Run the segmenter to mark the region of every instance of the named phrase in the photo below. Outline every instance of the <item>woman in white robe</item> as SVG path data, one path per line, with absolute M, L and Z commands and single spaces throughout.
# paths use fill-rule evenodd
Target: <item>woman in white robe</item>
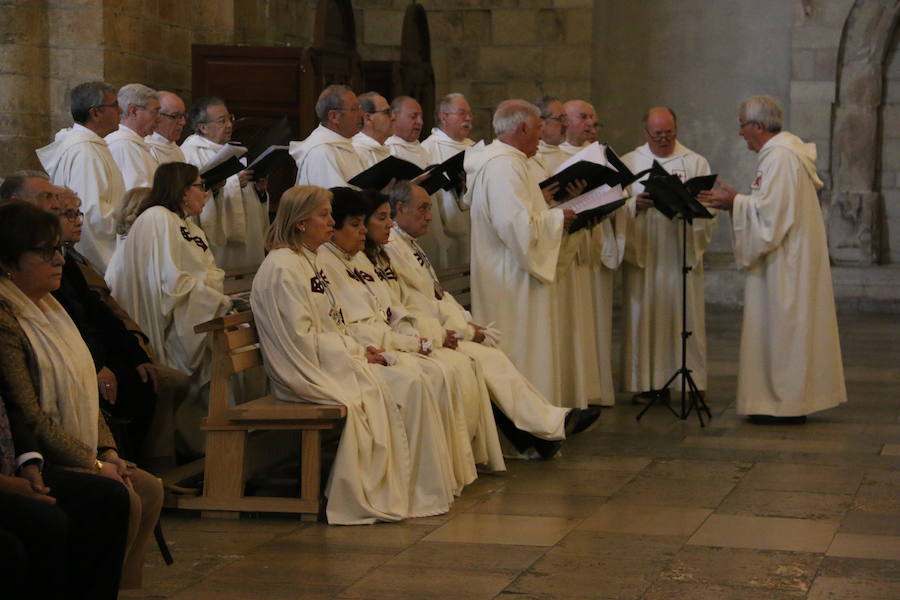
M 387 360 L 381 348 L 363 346 L 347 335 L 341 306 L 337 302 L 327 277 L 318 265 L 317 249 L 333 234 L 329 191 L 310 186 L 297 186 L 286 191 L 280 202 L 278 213 L 266 239 L 271 250 L 254 279 L 251 300 L 266 368 L 276 397 L 293 402 L 339 403 L 347 407 L 348 415 L 326 489 L 328 523 L 361 524 L 446 513 L 453 493 L 446 485 L 443 458 L 439 456 L 440 422 L 420 380 L 385 365 Z
M 487 389 L 483 381 L 477 377 L 468 358 L 440 348 L 441 340 L 436 341 L 421 337 L 404 316 L 409 313 L 403 307 L 392 302 L 390 290 L 378 277 L 373 265 L 362 251 L 366 244 L 368 205 L 374 203 L 376 209 L 381 208 L 381 236 L 386 237 L 390 230 L 389 203 L 385 197 L 372 191 L 375 201 L 367 204 L 366 194 L 345 188 L 333 188 L 333 208 L 336 224 L 333 241 L 324 246 L 320 259 L 344 314 L 348 333 L 361 343 L 383 348 L 396 354 L 398 362 L 394 368 L 403 367 L 421 375 L 438 403 L 455 478 L 454 489 L 456 494 L 476 477 L 473 441 L 478 451 L 479 463 L 494 458 L 492 468 L 502 470 L 503 464 Z
M 138 323 L 149 338 L 156 360 L 191 377 L 192 398 L 182 403 L 176 418 L 179 433 L 191 452 L 202 452 L 202 436 L 199 430 L 199 421 L 206 413 L 203 399 L 198 391 L 210 378 L 211 348 L 207 335 L 194 333 L 194 326 L 223 315 L 231 309 L 231 302 L 223 292 L 224 272 L 217 268 L 203 231 L 187 217 L 200 215 L 207 198 L 195 166 L 184 163 L 167 163 L 157 168 L 151 193 L 144 201 L 111 269 L 107 271 L 106 278 L 115 299 Z

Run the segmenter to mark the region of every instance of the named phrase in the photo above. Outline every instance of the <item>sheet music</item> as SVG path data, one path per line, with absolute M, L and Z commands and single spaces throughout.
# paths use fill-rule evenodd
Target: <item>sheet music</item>
M 586 193 L 571 199 L 556 206 L 556 208 L 565 209 L 572 209 L 578 214 L 616 201 L 625 197 L 620 184 L 610 188 L 608 185 L 603 185 L 592 190 Z
M 201 175 L 207 172 L 221 164 L 229 160 L 233 157 L 239 159 L 248 152 L 247 148 L 242 145 L 230 143 L 225 143 L 209 162 L 204 165 L 200 172 Z
M 607 161 L 604 151 L 598 142 L 593 142 L 561 164 L 554 172 L 553 175 L 557 174 L 574 164 L 581 161 L 585 161 L 603 165 L 615 170 Z

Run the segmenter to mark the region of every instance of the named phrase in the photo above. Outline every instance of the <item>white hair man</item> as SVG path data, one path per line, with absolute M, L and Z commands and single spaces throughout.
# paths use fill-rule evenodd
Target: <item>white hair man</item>
M 120 122 L 117 130 L 109 134 L 105 138 L 114 159 L 122 174 L 126 190 L 138 187 L 151 187 L 155 171 L 158 163 L 151 153 L 150 148 L 144 139 L 155 130 L 159 119 L 160 103 L 156 91 L 140 83 L 131 83 L 120 88 L 117 95 L 117 102 L 121 109 Z
M 325 188 L 347 186 L 349 180 L 364 170 L 363 164 L 352 143 L 352 139 L 359 131 L 363 114 L 356 94 L 346 85 L 331 84 L 322 91 L 315 105 L 315 112 L 321 124 L 302 142 L 292 141 L 290 145 L 290 154 L 295 159 L 298 170 L 296 185 L 313 185 Z
M 451 93 L 440 100 L 435 115 L 439 126 L 432 129 L 431 135 L 421 144 L 430 154 L 432 163 L 441 163 L 473 146 L 475 142 L 468 137 L 472 127 L 472 110 L 465 97 L 458 93 Z M 446 253 L 446 264 L 437 264 L 441 268 L 463 265 L 469 263 L 471 226 L 470 219 L 470 208 L 465 200 L 465 175 L 463 171 L 461 182 L 455 189 L 443 190 L 434 195 L 443 230 L 450 243 Z
M 259 266 L 264 258 L 264 240 L 268 224 L 268 198 L 266 177 L 254 181 L 253 170 L 245 169 L 225 180 L 224 185 L 213 190 L 211 200 L 206 203 L 199 218 L 200 224 L 206 234 L 217 266 L 224 270 Z M 234 118 L 221 98 L 207 97 L 197 100 L 191 108 L 190 117 L 195 132 L 185 140 L 181 147 L 187 161 L 202 169 L 232 137 Z
M 84 221 L 81 241 L 76 245 L 76 249 L 90 261 L 99 272 L 104 273 L 116 246 L 116 237 L 113 210 L 126 190 L 122 175 L 103 137 L 118 129 L 120 110 L 117 100 L 115 88 L 103 82 L 86 82 L 73 88 L 70 93 L 70 108 L 74 123 L 72 127 L 60 130 L 52 143 L 37 150 L 36 154 L 55 185 L 68 187 L 76 192 L 83 202 Z
M 805 422 L 806 415 L 847 402 L 824 223 L 816 192 L 824 186 L 815 170 L 816 146 L 782 129 L 782 110 L 772 96 L 751 96 L 740 105 L 738 131 L 750 150 L 760 155 L 750 194 L 740 194 L 725 184 L 698 196 L 711 207 L 731 211 L 735 260 L 746 275 L 738 377 L 737 414 L 749 415 L 751 422 Z
M 424 122 L 423 111 L 419 102 L 408 96 L 398 96 L 390 103 L 394 119 L 394 134 L 386 142 L 392 155 L 410 162 L 424 169 L 433 163 L 430 152 L 419 142 Z M 440 268 L 448 264 L 448 252 L 453 242 L 445 232 L 441 212 L 436 210 L 433 214 L 433 219 L 427 233 L 419 242 L 433 264 Z
M 542 125 L 538 108 L 527 101 L 515 99 L 501 102 L 494 113 L 493 126 L 497 138 L 483 150 L 467 154 L 465 163 L 472 209 L 472 248 L 471 279 L 473 314 L 482 323 L 494 322 L 504 333 L 502 348 L 521 372 L 555 405 L 563 405 L 558 378 L 558 356 L 559 332 L 553 319 L 556 269 L 560 249 L 568 228 L 575 219 L 574 211 L 548 207 L 527 160 L 536 153 Z
M 366 169 L 390 156 L 390 150 L 384 143 L 393 133 L 394 118 L 387 100 L 376 92 L 367 92 L 358 97 L 360 108 L 363 114 L 361 124 L 361 129 L 352 139 L 353 145 Z
M 587 430 L 599 417 L 599 409 L 566 409 L 551 404 L 531 382 L 519 371 L 506 354 L 489 339 L 496 334 L 475 323 L 472 317 L 449 292 L 443 289 L 428 259 L 416 241 L 427 232 L 432 216 L 431 199 L 423 188 L 401 181 L 389 192 L 395 222 L 388 242 L 384 247 L 389 261 L 389 270 L 399 286 L 412 323 L 422 336 L 434 340 L 444 340 L 444 346 L 458 351 L 477 362 L 495 407 L 496 423 L 519 453 L 528 453 L 532 447 L 543 458 L 553 458 L 564 437 Z
M 629 222 L 624 261 L 624 332 L 622 350 L 621 389 L 649 396 L 649 392 L 658 388 L 680 367 L 682 318 L 681 279 L 675 275 L 681 272 L 682 240 L 682 222 L 668 218 L 653 207 L 653 201 L 638 181 L 632 184 L 632 196 L 622 213 Z M 683 181 L 711 173 L 706 159 L 677 141 L 677 118 L 671 108 L 660 106 L 649 109 L 641 119 L 645 143 L 623 157 L 623 162 L 634 172 L 645 170 L 657 162 L 667 171 Z M 687 364 L 700 391 L 707 388 L 703 255 L 711 239 L 714 219 L 695 219 L 688 225 L 690 233 L 687 242 L 687 264 L 692 268 L 687 278 L 687 329 L 693 333 L 687 340 Z M 672 384 L 678 390 L 682 381 L 678 377 Z
M 187 162 L 183 152 L 177 143 L 181 138 L 184 126 L 187 122 L 187 116 L 185 104 L 179 96 L 171 92 L 165 91 L 157 92 L 160 106 L 159 119 L 157 126 L 153 133 L 145 137 L 145 141 L 148 145 L 151 153 L 159 165 L 170 162 Z

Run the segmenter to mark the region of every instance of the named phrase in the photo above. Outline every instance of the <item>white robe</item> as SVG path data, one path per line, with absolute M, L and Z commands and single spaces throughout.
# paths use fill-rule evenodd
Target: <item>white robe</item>
M 631 188 L 632 197 L 621 211 L 627 224 L 624 270 L 622 362 L 620 389 L 637 392 L 658 389 L 681 367 L 682 294 L 682 220 L 671 220 L 654 208 L 636 212 L 635 197 L 645 190 L 643 184 L 635 181 Z M 687 366 L 700 391 L 707 388 L 703 255 L 711 239 L 715 219 L 696 219 L 688 225 L 687 264 L 692 268 L 687 277 L 687 329 L 693 333 L 687 340 Z M 710 174 L 709 164 L 705 158 L 677 142 L 672 154 L 663 158 L 655 156 L 647 143 L 625 155 L 622 160 L 634 173 L 650 168 L 655 160 L 668 172 L 685 181 L 693 177 Z M 674 390 L 680 390 L 681 380 L 678 376 L 672 384 Z
M 150 151 L 149 146 L 142 137 L 125 125 L 120 124 L 118 129 L 105 137 L 110 152 L 122 175 L 126 191 L 136 187 L 152 187 L 153 179 L 158 163 Z
M 334 299 L 323 272 L 318 268 L 316 254 L 304 248 L 299 253 L 283 248 L 270 252 L 254 279 L 251 300 L 265 363 L 276 396 L 283 400 L 344 404 L 349 412 L 327 487 L 329 523 L 365 524 L 380 520 L 396 521 L 403 518 L 439 514 L 448 510 L 453 495 L 444 488 L 443 460 L 437 455 L 439 431 L 425 387 L 399 369 L 366 363 L 365 348 L 345 334 L 341 308 Z
M 157 361 L 193 377 L 199 385 L 208 381 L 210 373 L 211 348 L 207 335 L 194 333 L 194 326 L 225 314 L 231 307 L 231 302 L 223 293 L 224 273 L 216 265 L 203 232 L 197 225 L 162 206 L 155 206 L 146 210 L 136 219 L 123 243 L 116 269 L 106 273 L 106 280 L 115 299 L 136 320 L 148 337 Z
M 816 192 L 823 185 L 815 170 L 816 148 L 788 132 L 781 132 L 769 140 L 759 151 L 759 162 L 750 195 L 736 195 L 732 212 L 735 260 L 746 275 L 738 380 L 737 409 L 738 414 L 760 414 L 778 416 L 799 416 L 833 407 L 847 401 L 824 223 Z
M 442 190 L 435 194 L 436 212 L 439 212 L 443 230 L 450 242 L 447 252 L 447 264 L 436 264 L 438 269 L 468 265 L 470 258 L 470 240 L 471 232 L 470 207 L 466 202 L 466 196 L 454 189 L 450 190 Z M 432 165 L 441 163 L 474 145 L 474 141 L 467 138 L 461 141 L 454 140 L 439 128 L 432 128 L 432 134 L 420 144 L 430 153 Z
M 238 176 L 234 175 L 226 180 L 225 186 L 212 194 L 199 217 L 199 222 L 207 236 L 217 265 L 224 270 L 258 267 L 264 257 L 264 245 L 268 222 L 268 200 L 262 203 L 252 182 L 241 188 Z M 192 134 L 182 144 L 181 149 L 189 163 L 201 168 L 212 159 L 222 146 L 198 134 Z
M 352 143 L 351 138 L 346 138 L 320 124 L 304 141 L 291 141 L 289 148 L 290 155 L 294 158 L 298 169 L 296 185 L 311 185 L 327 188 L 349 186 L 348 181 L 364 170 L 364 166 Z
M 538 150 L 536 156 L 544 167 L 548 176 L 553 174 L 561 164 L 570 158 L 571 154 L 560 148 L 560 145 L 553 145 L 540 140 Z
M 82 201 L 81 210 L 85 213 L 81 240 L 75 247 L 100 272 L 104 274 L 117 243 L 113 211 L 126 191 L 122 176 L 110 152 L 105 140 L 80 124 L 75 124 L 72 128 L 59 130 L 52 143 L 37 150 L 36 154 L 54 184 L 68 187 L 75 191 Z
M 562 405 L 577 408 L 584 408 L 589 404 L 610 404 L 610 398 L 603 397 L 601 386 L 601 366 L 599 361 L 592 285 L 591 230 L 584 228 L 574 233 L 564 235 L 557 263 L 556 283 L 554 287 L 553 317 L 557 334 L 558 376 L 559 399 Z M 528 160 L 536 181 L 542 181 L 554 173 L 561 163 L 569 158 L 568 154 L 559 151 L 554 154 L 537 154 Z M 546 166 L 545 157 L 549 157 L 554 165 L 551 169 Z
M 467 154 L 465 163 L 472 209 L 472 257 L 471 272 L 472 310 L 477 322 L 484 324 L 493 322 L 503 333 L 501 347 L 520 371 L 555 405 L 563 405 L 559 383 L 558 329 L 554 317 L 555 280 L 557 263 L 564 235 L 562 210 L 548 209 L 526 155 L 498 139 L 482 150 Z
M 458 347 L 459 351 L 475 360 L 487 384 L 492 400 L 517 428 L 546 440 L 559 440 L 565 437 L 564 420 L 568 410 L 552 405 L 545 397 L 516 367 L 502 350 L 472 341 L 475 331 L 468 313 L 451 294 L 436 286 L 436 277 L 423 251 L 410 236 L 395 226 L 391 233 L 390 241 L 384 247 L 399 286 L 402 304 L 410 313 L 411 322 L 419 333 L 437 344 L 443 342 L 446 329 L 455 331 L 464 336 Z M 508 337 L 509 331 L 503 331 L 504 338 Z
M 352 144 L 360 159 L 364 170 L 368 168 L 390 156 L 390 152 L 389 148 L 363 132 L 358 132 L 352 139 Z
M 187 162 L 184 154 L 180 147 L 174 142 L 155 131 L 154 133 L 145 137 L 144 140 L 147 144 L 152 155 L 160 165 L 171 162 Z
M 432 217 L 427 234 L 417 240 L 435 266 L 440 269 L 449 263 L 449 251 L 453 243 L 445 231 L 440 210 L 438 208 L 440 191 L 432 196 Z M 392 155 L 413 163 L 423 169 L 434 164 L 429 151 L 417 140 L 409 142 L 398 136 L 394 135 L 386 140 L 385 145 L 389 148 Z
M 477 477 L 471 439 L 483 434 L 483 421 L 488 417 L 490 426 L 494 426 L 487 389 L 474 380 L 476 395 L 472 396 L 464 386 L 472 381 L 461 382 L 454 365 L 419 353 L 420 336 L 402 316 L 405 309 L 391 304 L 391 294 L 386 284 L 379 279 L 372 264 L 362 252 L 350 258 L 332 244 L 326 244 L 319 254 L 319 263 L 326 273 L 337 302 L 342 308 L 348 334 L 362 345 L 383 348 L 395 355 L 398 360 L 391 370 L 406 369 L 420 377 L 437 402 L 443 424 L 443 432 L 452 467 L 452 489 L 457 494 Z M 499 451 L 496 428 L 492 428 L 493 438 Z M 469 370 L 470 380 L 475 377 L 469 364 L 464 364 Z

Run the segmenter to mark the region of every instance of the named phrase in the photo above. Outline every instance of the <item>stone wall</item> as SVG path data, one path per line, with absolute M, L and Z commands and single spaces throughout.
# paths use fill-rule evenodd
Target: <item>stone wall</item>
M 880 185 L 885 207 L 890 263 L 900 263 L 900 51 L 898 51 L 898 39 L 900 39 L 900 28 L 895 28 L 889 51 L 885 61 L 884 80 L 884 104 L 881 117 L 882 152 L 880 158 Z

